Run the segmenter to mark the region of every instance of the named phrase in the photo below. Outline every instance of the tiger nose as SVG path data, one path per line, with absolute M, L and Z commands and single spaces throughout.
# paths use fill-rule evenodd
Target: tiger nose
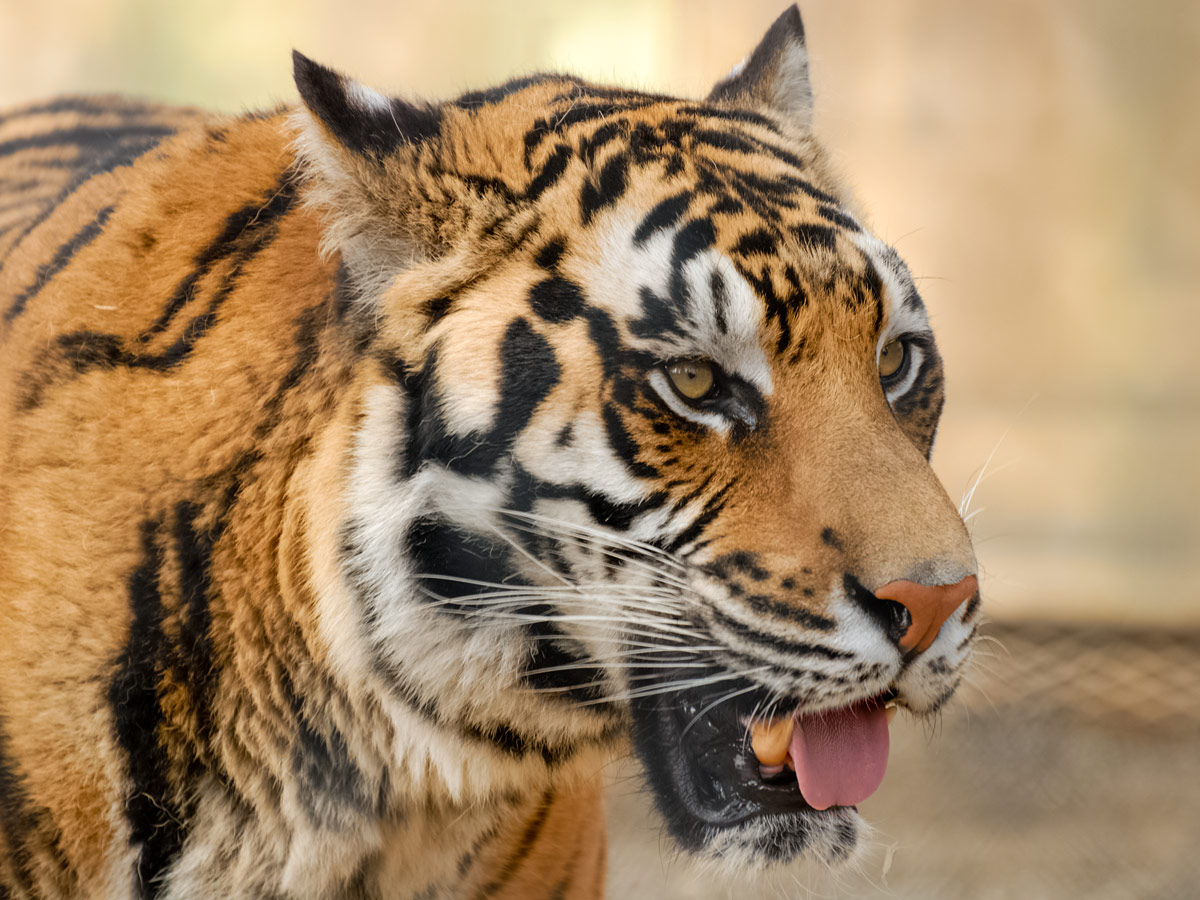
M 976 575 L 971 575 L 952 585 L 929 586 L 906 580 L 893 581 L 879 588 L 874 595 L 879 599 L 893 601 L 902 605 L 908 612 L 912 623 L 898 642 L 901 649 L 905 651 L 923 652 L 933 643 L 945 621 L 965 602 L 978 593 L 978 584 Z

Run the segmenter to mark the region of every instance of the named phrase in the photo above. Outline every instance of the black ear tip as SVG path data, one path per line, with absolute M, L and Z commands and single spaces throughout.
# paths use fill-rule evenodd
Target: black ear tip
M 805 34 L 803 22 L 798 5 L 794 3 L 781 14 L 769 30 L 768 34 L 777 34 L 781 37 L 785 36 L 793 40 L 803 43 Z
M 312 60 L 296 49 L 292 49 L 293 74 L 294 80 L 299 84 L 303 78 L 307 81 L 307 76 L 316 64 Z
M 316 62 L 297 50 L 293 50 L 293 78 L 302 98 L 311 106 L 320 96 L 329 97 L 331 91 L 338 93 L 341 82 L 340 76 L 333 70 Z

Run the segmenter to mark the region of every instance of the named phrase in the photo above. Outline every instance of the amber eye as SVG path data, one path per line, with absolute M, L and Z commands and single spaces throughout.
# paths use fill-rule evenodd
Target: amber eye
M 667 365 L 665 370 L 675 389 L 682 397 L 694 401 L 700 401 L 712 393 L 715 383 L 715 370 L 713 364 L 702 360 L 685 360 Z
M 896 374 L 900 369 L 904 361 L 905 349 L 903 342 L 899 340 L 893 340 L 884 347 L 879 358 L 879 371 L 882 377 L 887 378 Z

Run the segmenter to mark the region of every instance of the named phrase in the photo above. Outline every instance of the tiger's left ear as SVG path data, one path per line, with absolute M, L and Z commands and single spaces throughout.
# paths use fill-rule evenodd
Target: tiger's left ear
M 326 212 L 324 248 L 340 251 L 352 277 L 366 292 L 385 286 L 401 269 L 430 254 L 427 235 L 420 225 L 415 187 L 416 158 L 422 145 L 438 137 L 443 120 L 440 107 L 390 98 L 294 51 L 294 77 L 304 107 L 296 116 L 299 133 L 297 144 L 301 167 L 310 180 L 309 198 Z
M 773 24 L 753 52 L 724 79 L 716 84 L 707 98 L 709 102 L 745 103 L 766 108 L 780 118 L 790 122 L 804 131 L 812 131 L 813 95 L 810 81 L 803 23 L 797 6 L 791 5 Z

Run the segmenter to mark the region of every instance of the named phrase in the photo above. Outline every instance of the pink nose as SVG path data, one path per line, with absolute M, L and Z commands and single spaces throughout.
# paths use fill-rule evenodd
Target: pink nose
M 905 580 L 893 581 L 878 589 L 875 594 L 878 599 L 889 600 L 899 603 L 908 610 L 912 623 L 899 642 L 900 648 L 907 651 L 923 652 L 933 643 L 945 621 L 965 602 L 978 593 L 977 576 L 971 575 L 952 585 L 928 586 Z

